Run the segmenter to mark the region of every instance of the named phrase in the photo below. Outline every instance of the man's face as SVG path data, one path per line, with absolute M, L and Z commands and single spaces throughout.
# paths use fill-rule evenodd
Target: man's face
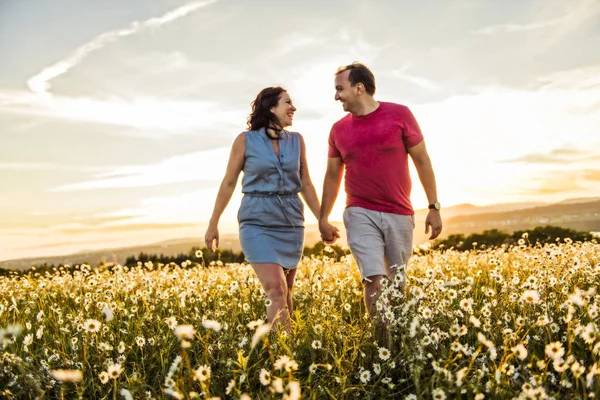
M 348 70 L 338 74 L 335 78 L 335 100 L 340 101 L 342 104 L 344 111 L 351 112 L 358 99 L 357 88 L 358 85 L 353 87 L 350 82 L 348 78 L 350 71 Z

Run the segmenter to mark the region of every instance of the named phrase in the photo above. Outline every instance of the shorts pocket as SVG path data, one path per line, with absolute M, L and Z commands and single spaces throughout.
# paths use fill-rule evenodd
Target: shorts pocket
M 353 221 L 355 217 L 352 212 L 351 208 L 346 208 L 343 213 L 343 220 L 346 230 L 348 230 L 349 224 Z

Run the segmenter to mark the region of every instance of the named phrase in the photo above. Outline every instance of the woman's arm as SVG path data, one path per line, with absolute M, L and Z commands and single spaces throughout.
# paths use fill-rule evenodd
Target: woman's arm
M 245 134 L 241 133 L 234 141 L 230 154 L 225 175 L 220 186 L 215 202 L 213 211 L 205 237 L 205 241 L 208 248 L 213 251 L 219 246 L 218 222 L 222 214 L 229 202 L 231 198 L 244 164 L 245 144 Z
M 300 157 L 300 176 L 302 185 L 302 189 L 301 194 L 314 216 L 318 220 L 320 212 L 320 206 L 318 197 L 314 186 L 311 180 L 308 167 L 306 153 L 305 144 L 302 135 L 300 135 L 300 142 L 301 146 Z

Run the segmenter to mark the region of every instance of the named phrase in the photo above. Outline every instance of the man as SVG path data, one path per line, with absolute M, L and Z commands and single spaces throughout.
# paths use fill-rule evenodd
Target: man
M 414 212 L 410 200 L 411 182 L 408 165 L 408 155 L 413 160 L 428 200 L 430 210 L 425 221 L 425 233 L 431 232 L 429 239 L 434 239 L 441 233 L 442 225 L 434 173 L 418 123 L 408 108 L 402 105 L 375 101 L 375 77 L 365 65 L 356 62 L 339 68 L 335 75 L 335 100 L 340 101 L 348 114 L 334 124 L 330 132 L 327 169 L 324 181 L 319 227 L 323 241 L 330 244 L 339 238 L 339 230 L 327 221 L 337 197 L 345 165 L 345 187 L 347 202 L 344 219 L 349 247 L 357 263 L 363 282 L 366 307 L 372 317 L 376 316 L 376 303 L 380 295 L 381 281 L 384 277 L 393 281 L 397 273 L 405 274 L 404 268 L 390 268 L 407 264 L 412 252 L 414 221 Z

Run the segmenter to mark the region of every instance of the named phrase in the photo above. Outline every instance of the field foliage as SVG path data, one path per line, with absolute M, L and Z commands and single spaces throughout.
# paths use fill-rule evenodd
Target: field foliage
M 377 342 L 363 303 L 362 286 L 351 255 L 334 262 L 325 248 L 322 255 L 305 257 L 298 270 L 294 291 L 293 333 L 268 332 L 265 308 L 269 303 L 251 267 L 245 264 L 204 265 L 201 252 L 192 260 L 177 264 L 140 263 L 137 267 L 80 265 L 72 270 L 62 268 L 50 272 L 0 276 L 0 398 L 156 399 L 173 398 L 397 399 L 586 398 L 600 392 L 600 339 L 598 327 L 600 268 L 600 247 L 596 242 L 531 245 L 525 237 L 519 246 L 467 251 L 418 249 L 408 265 L 408 287 L 404 293 L 395 281 L 387 285 L 379 303 L 380 314 L 391 331 L 392 342 Z

